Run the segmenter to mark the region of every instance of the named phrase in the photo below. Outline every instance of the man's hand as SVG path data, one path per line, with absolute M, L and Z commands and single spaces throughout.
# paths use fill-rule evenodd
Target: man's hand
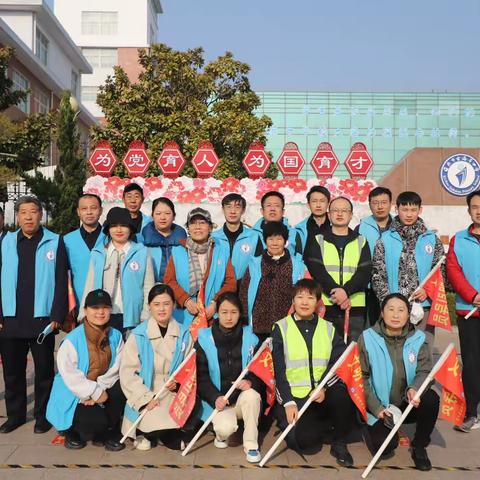
M 222 396 L 219 397 L 218 396 L 215 402 L 215 407 L 218 411 L 222 411 L 229 403 L 228 400 L 224 399 L 226 398 Z
M 351 302 L 349 298 L 347 298 L 344 302 L 340 304 L 341 311 L 342 310 L 346 310 L 351 308 Z
M 477 294 L 474 299 L 472 303 L 477 307 L 480 307 L 480 294 L 477 293 Z
M 427 298 L 427 294 L 424 288 L 418 288 L 411 296 L 411 297 L 413 300 L 417 300 L 421 302 L 424 302 Z
M 79 402 L 85 406 L 91 406 L 95 405 L 96 402 L 92 399 L 87 399 L 85 400 L 81 400 L 83 401 Z
M 285 407 L 285 410 L 288 423 L 291 424 L 296 422 L 298 418 L 298 408 L 296 404 L 292 404 Z
M 108 399 L 108 395 L 106 391 L 103 391 L 99 398 L 94 402 L 98 404 L 102 404 L 105 403 Z
M 407 396 L 408 402 L 412 404 L 417 409 L 420 403 L 420 399 L 416 400 L 413 400 L 417 392 L 415 389 L 411 388 L 407 390 Z
M 338 305 L 340 305 L 348 299 L 348 296 L 343 288 L 338 287 L 331 290 L 330 295 L 331 302 Z
M 378 413 L 377 417 L 382 420 L 386 417 L 384 416 L 391 416 L 391 414 L 387 409 L 383 409 Z
M 326 392 L 325 388 L 322 388 L 315 396 L 311 395 L 313 401 L 318 402 L 316 403 L 321 403 L 324 401 Z

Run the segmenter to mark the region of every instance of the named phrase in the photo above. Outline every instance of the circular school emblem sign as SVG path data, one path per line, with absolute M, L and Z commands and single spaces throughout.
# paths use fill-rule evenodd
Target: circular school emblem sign
M 53 250 L 49 250 L 46 252 L 46 256 L 47 260 L 51 261 L 54 260 L 55 256 L 55 254 Z
M 475 158 L 467 154 L 456 154 L 447 158 L 440 167 L 440 180 L 444 188 L 450 193 L 457 196 L 465 196 L 474 191 L 480 186 L 480 164 Z
M 250 245 L 247 243 L 245 243 L 241 245 L 241 249 L 243 253 L 249 253 L 251 249 Z
M 408 359 L 411 364 L 414 364 L 416 360 L 416 356 L 414 352 L 412 351 L 410 351 L 408 355 Z
M 140 267 L 139 263 L 135 261 L 131 261 L 133 262 L 130 262 L 129 267 L 132 271 L 138 271 Z

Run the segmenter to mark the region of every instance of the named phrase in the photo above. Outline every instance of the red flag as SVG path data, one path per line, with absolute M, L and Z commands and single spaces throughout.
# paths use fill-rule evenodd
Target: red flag
M 336 371 L 337 376 L 341 378 L 347 387 L 351 398 L 357 407 L 364 419 L 367 420 L 366 402 L 364 389 L 362 372 L 360 363 L 358 345 L 355 344 L 349 354 L 338 368 Z
M 440 418 L 448 421 L 456 425 L 460 425 L 463 423 L 466 411 L 466 403 L 464 393 L 461 370 L 460 364 L 458 360 L 456 349 L 453 348 L 447 359 L 435 375 L 435 379 L 442 385 L 442 394 L 440 406 Z
M 171 417 L 177 424 L 180 428 L 184 426 L 194 407 L 195 403 L 197 386 L 196 381 L 196 353 L 193 353 L 188 361 L 175 376 L 174 379 L 180 386 L 174 399 L 170 406 L 169 411 Z
M 208 322 L 204 302 L 205 304 L 205 287 L 203 283 L 197 298 L 197 304 L 199 307 L 199 311 L 190 324 L 189 329 L 191 335 L 194 341 L 196 341 L 198 337 L 198 330 L 202 328 L 208 328 Z
M 432 302 L 428 320 L 427 319 L 427 324 L 439 327 L 449 331 L 452 330 L 446 294 L 441 270 L 439 267 L 434 274 L 428 280 L 423 287 Z
M 265 411 L 265 415 L 268 414 L 275 401 L 276 396 L 275 393 L 275 382 L 273 361 L 271 349 L 267 346 L 254 361 L 250 363 L 248 369 L 265 383 L 267 388 L 267 393 L 266 398 L 268 405 L 267 409 Z

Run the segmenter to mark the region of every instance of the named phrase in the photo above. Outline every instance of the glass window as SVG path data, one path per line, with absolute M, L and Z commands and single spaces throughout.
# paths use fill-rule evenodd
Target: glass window
M 76 97 L 78 96 L 79 78 L 79 77 L 78 73 L 72 70 L 71 73 L 71 94 Z
M 14 90 L 19 90 L 26 91 L 29 87 L 29 82 L 27 78 L 19 72 L 13 69 L 13 74 L 12 78 Z M 30 95 L 24 100 L 20 101 L 17 105 L 18 108 L 26 114 L 29 114 L 30 108 Z
M 81 19 L 81 27 L 83 35 L 113 35 L 117 34 L 118 26 L 118 12 L 96 11 L 83 11 Z
M 96 102 L 97 98 L 98 88 L 98 86 L 82 86 L 81 91 L 81 101 L 84 102 Z
M 48 59 L 48 48 L 49 42 L 46 36 L 37 28 L 36 31 L 36 41 L 35 54 L 40 60 L 44 65 L 47 65 Z
M 48 95 L 41 91 L 36 91 L 34 95 L 34 111 L 38 113 L 43 113 L 43 114 L 47 113 L 50 109 L 50 104 L 49 97 Z
M 82 53 L 93 68 L 113 68 L 118 62 L 117 53 L 117 49 L 113 48 L 83 48 Z

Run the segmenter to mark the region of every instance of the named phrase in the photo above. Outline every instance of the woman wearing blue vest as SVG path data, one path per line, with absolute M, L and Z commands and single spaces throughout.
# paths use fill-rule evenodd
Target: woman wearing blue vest
M 211 237 L 213 224 L 210 213 L 204 209 L 197 207 L 188 213 L 187 220 L 188 238 L 172 249 L 172 255 L 167 266 L 163 282 L 170 285 L 173 290 L 178 308 L 173 315 L 181 324 L 190 324 L 192 320 L 199 312 L 199 306 L 197 297 L 201 289 L 204 288 L 205 296 L 204 302 L 207 319 L 211 319 L 215 313 L 217 297 L 225 291 L 236 291 L 235 275 L 230 258 L 229 247 L 223 243 L 217 242 Z
M 261 393 L 264 383 L 250 372 L 240 383 L 228 401 L 223 397 L 251 359 L 258 344 L 258 338 L 254 335 L 250 326 L 244 326 L 241 320 L 241 305 L 235 293 L 227 292 L 218 297 L 218 316 L 210 328 L 200 329 L 196 345 L 198 394 L 202 402 L 203 411 L 202 420 L 207 419 L 215 407 L 219 411 L 212 421 L 216 437 L 214 443 L 216 448 L 228 448 L 228 439 L 238 428 L 237 419 L 243 419 L 244 423 L 243 445 L 247 461 L 251 463 L 259 462 L 261 457 L 258 447 L 258 423 L 261 406 Z
M 157 284 L 151 290 L 148 297 L 150 317 L 135 328 L 125 344 L 120 371 L 120 382 L 127 399 L 122 429 L 125 434 L 144 408 L 148 411 L 136 428 L 140 434 L 135 440 L 136 449 L 147 450 L 156 445 L 159 439 L 168 449 L 183 450 L 187 437 L 187 431 L 179 429 L 169 413 L 170 406 L 175 396 L 176 386 L 175 381 L 166 386 L 167 390 L 158 400 L 152 398 L 164 386 L 166 381 L 184 359 L 194 345 L 187 327 L 183 328 L 172 317 L 174 306 L 174 295 L 171 288 L 164 284 Z M 132 432 L 132 437 L 136 438 L 136 433 Z
M 376 325 L 363 332 L 358 341 L 368 414 L 368 423 L 366 441 L 371 453 L 375 454 L 387 436 L 394 423 L 394 414 L 399 410 L 403 411 L 413 399 L 417 391 L 433 367 L 430 348 L 425 333 L 417 329 L 409 322 L 410 306 L 406 297 L 398 293 L 388 294 L 382 302 L 382 317 Z M 439 412 L 439 396 L 431 389 L 427 389 L 418 401 L 414 402 L 414 408 L 407 417 L 406 423 L 416 423 L 415 435 L 411 445 L 411 455 L 417 469 L 425 471 L 432 469 L 426 450 Z M 396 435 L 387 447 L 381 458 L 390 458 L 398 444 L 398 435 Z
M 250 325 L 252 325 L 253 331 L 259 338 L 261 342 L 271 335 L 272 327 L 277 320 L 286 316 L 291 308 L 291 299 L 288 293 L 296 282 L 305 277 L 306 269 L 300 254 L 292 255 L 286 247 L 289 234 L 288 228 L 281 222 L 272 221 L 267 223 L 263 228 L 263 237 L 266 244 L 266 248 L 261 256 L 251 258 L 246 272 L 241 284 L 239 293 L 243 309 L 247 313 Z
M 110 296 L 104 290 L 94 290 L 87 294 L 84 307 L 86 315 L 84 323 L 67 335 L 60 346 L 57 355 L 58 374 L 56 375 L 47 408 L 47 419 L 59 431 L 65 432 L 65 447 L 69 449 L 80 449 L 86 447 L 86 440 L 92 440 L 94 445 L 103 446 L 109 451 L 118 451 L 124 449 L 124 444 L 120 443 L 120 422 L 125 403 L 125 398 L 120 387 L 119 378 L 119 368 L 123 342 L 119 331 L 109 327 L 110 312 L 112 305 Z
M 145 246 L 149 247 L 154 267 L 155 281 L 162 282 L 167 265 L 171 255 L 172 248 L 179 245 L 180 240 L 184 240 L 188 237 L 184 228 L 174 223 L 175 215 L 175 210 L 173 202 L 169 199 L 165 197 L 161 197 L 154 200 L 152 206 L 152 213 L 153 221 L 147 224 L 142 230 L 143 242 Z
M 155 283 L 152 263 L 148 248 L 141 244 L 135 242 L 135 229 L 127 208 L 113 207 L 108 213 L 104 225 L 104 232 L 107 237 L 106 245 L 96 246 L 92 251 L 89 270 L 85 286 L 85 293 L 95 289 L 102 288 L 108 292 L 112 299 L 112 311 L 110 325 L 124 333 L 138 325 L 140 321 L 148 317 L 147 301 L 148 293 Z M 80 310 L 79 320 L 83 319 L 84 313 Z

